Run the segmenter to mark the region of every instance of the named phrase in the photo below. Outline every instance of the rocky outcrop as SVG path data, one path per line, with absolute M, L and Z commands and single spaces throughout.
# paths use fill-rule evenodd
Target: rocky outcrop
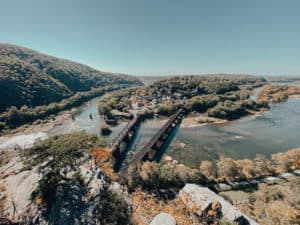
M 36 168 L 29 170 L 23 170 L 24 166 L 20 157 L 15 157 L 8 163 L 0 168 L 0 218 L 3 217 L 5 221 L 9 221 L 13 224 L 23 223 L 47 225 L 48 224 L 64 224 L 62 225 L 75 224 L 97 224 L 95 217 L 95 211 L 99 202 L 101 201 L 100 196 L 103 190 L 110 185 L 103 171 L 96 167 L 91 162 L 87 162 L 80 166 L 78 170 L 71 168 L 64 168 L 60 173 L 65 177 L 58 183 L 55 197 L 55 201 L 47 213 L 47 218 L 44 217 L 46 209 L 42 206 L 38 206 L 32 198 L 32 194 L 36 189 L 43 174 Z M 82 180 L 77 180 L 73 178 L 76 172 L 80 170 L 80 176 Z M 42 166 L 44 167 L 44 172 L 48 170 L 48 165 L 46 161 Z
M 259 225 L 255 221 L 246 216 L 235 207 L 223 198 L 215 193 L 209 189 L 195 184 L 188 184 L 180 191 L 179 196 L 184 204 L 188 207 L 188 209 L 196 214 L 201 217 L 207 215 L 212 208 L 218 203 L 220 203 L 222 207 L 219 207 L 221 211 L 221 216 L 230 221 L 234 221 L 241 225 Z
M 3 203 L 1 212 L 2 216 L 6 217 L 10 219 L 19 220 L 24 219 L 25 214 L 27 217 L 29 211 L 33 213 L 37 210 L 32 203 L 31 198 L 31 194 L 36 188 L 40 179 L 40 176 L 36 167 L 32 170 L 28 170 L 22 171 L 23 165 L 21 158 L 15 157 L 7 164 L 0 168 L 0 175 L 1 193 L 2 199 L 0 203 Z
M 170 214 L 166 213 L 162 213 L 164 212 L 161 213 L 155 216 L 150 224 L 151 225 L 176 225 L 176 221 Z
M 102 191 L 107 188 L 108 184 L 107 180 L 103 171 L 96 167 L 91 165 L 89 162 L 79 167 L 81 176 L 84 182 L 77 181 L 73 179 L 64 180 L 59 183 L 56 193 L 55 202 L 50 211 L 48 217 L 48 224 L 69 225 L 74 225 L 87 224 L 94 225 L 98 224 L 96 217 L 97 205 L 101 201 L 100 196 Z M 69 171 L 66 177 L 72 177 L 73 171 Z

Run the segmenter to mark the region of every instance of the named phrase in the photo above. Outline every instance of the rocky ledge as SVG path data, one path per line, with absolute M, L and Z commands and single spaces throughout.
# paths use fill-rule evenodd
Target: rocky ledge
M 192 211 L 200 217 L 210 214 L 210 211 L 213 210 L 217 213 L 221 214 L 217 217 L 223 217 L 228 220 L 238 223 L 240 225 L 258 225 L 258 223 L 248 217 L 241 212 L 235 207 L 223 198 L 214 192 L 207 188 L 194 184 L 186 184 L 184 188 L 179 192 L 179 196 L 184 204 Z

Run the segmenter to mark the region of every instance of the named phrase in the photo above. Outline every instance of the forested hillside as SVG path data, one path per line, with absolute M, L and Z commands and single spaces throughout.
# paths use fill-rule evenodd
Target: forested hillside
M 5 44 L 0 44 L 0 97 L 1 101 L 0 108 L 0 112 L 4 112 L 11 106 L 20 107 L 24 105 L 31 107 L 48 104 L 52 102 L 56 102 L 73 95 L 77 92 L 89 91 L 92 88 L 97 88 L 115 84 L 142 84 L 138 80 L 130 76 L 114 74 L 105 72 L 101 72 L 84 65 L 69 61 L 49 56 L 21 47 Z
M 101 72 L 84 65 L 70 61 L 56 58 L 39 53 L 25 48 L 7 44 L 0 44 L 0 130 L 14 128 L 25 123 L 33 121 L 72 107 L 77 106 L 93 97 L 100 95 L 108 91 L 130 86 L 140 85 L 143 83 L 136 78 L 126 75 Z

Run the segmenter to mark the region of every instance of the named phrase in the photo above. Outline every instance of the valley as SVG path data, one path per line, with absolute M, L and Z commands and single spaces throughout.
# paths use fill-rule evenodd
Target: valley
M 246 193 L 251 192 L 256 199 L 258 195 L 268 195 L 262 189 L 269 189 L 284 196 L 280 203 L 275 196 L 273 201 L 260 203 L 273 207 L 276 201 L 277 206 L 296 211 L 288 217 L 283 217 L 281 221 L 296 221 L 297 199 L 293 202 L 283 193 L 294 191 L 294 186 L 299 180 L 299 142 L 298 135 L 300 124 L 299 118 L 300 102 L 298 96 L 300 88 L 298 82 L 271 82 L 259 77 L 240 75 L 219 75 L 215 76 L 193 76 L 154 78 L 147 85 L 141 86 L 137 78 L 132 78 L 135 83 L 124 84 L 91 90 L 94 94 L 84 97 L 73 104 L 64 99 L 57 105 L 67 104 L 56 111 L 49 110 L 54 114 L 34 117 L 24 125 L 12 126 L 0 138 L 0 165 L 1 193 L 0 215 L 18 222 L 25 216 L 31 221 L 35 217 L 36 224 L 56 222 L 63 219 L 68 225 L 77 221 L 96 225 L 98 212 L 108 212 L 100 221 L 109 224 L 112 218 L 120 224 L 130 224 L 134 220 L 136 224 L 148 224 L 155 215 L 162 211 L 166 211 L 176 218 L 179 225 L 184 224 L 183 220 L 189 220 L 188 224 L 213 221 L 218 224 L 234 224 L 241 218 L 251 224 L 258 222 L 273 221 L 279 219 L 274 215 L 265 218 L 261 217 L 262 209 L 257 206 L 255 211 L 250 208 L 253 203 L 246 202 L 240 203 L 240 195 L 250 198 Z M 198 191 L 199 186 L 209 188 L 201 193 L 219 201 L 239 216 L 233 219 L 224 210 L 222 219 L 217 216 L 221 209 L 216 206 L 209 208 L 212 216 L 202 217 L 191 209 L 182 194 L 186 194 L 188 200 L 192 196 L 189 190 Z M 15 112 L 16 118 L 20 118 L 41 105 L 26 111 Z M 79 211 L 70 204 L 63 205 L 64 201 L 77 203 L 80 207 Z M 149 209 L 147 213 L 141 205 L 141 199 L 147 202 Z M 138 122 L 133 129 L 126 130 L 137 118 Z M 215 192 L 222 196 L 234 206 L 222 200 Z M 104 203 L 111 202 L 110 208 L 105 208 Z M 111 132 L 103 134 L 103 126 Z M 124 135 L 119 144 L 116 138 Z M 89 216 L 84 215 L 90 210 L 94 212 Z M 27 193 L 21 198 L 18 192 Z M 4 112 L 1 117 L 6 121 L 6 117 Z M 12 207 L 16 208 L 17 212 L 11 212 Z M 112 150 L 117 142 L 116 152 Z M 50 103 L 46 108 L 57 103 Z M 67 209 L 70 215 L 64 214 Z

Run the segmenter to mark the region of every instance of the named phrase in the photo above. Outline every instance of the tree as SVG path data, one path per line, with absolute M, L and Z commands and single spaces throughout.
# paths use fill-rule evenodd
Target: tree
M 265 176 L 272 175 L 274 172 L 274 168 L 271 161 L 267 159 L 266 158 L 266 157 L 260 154 L 259 154 L 255 157 L 254 162 L 257 173 L 257 175 L 261 176 Z
M 223 180 L 233 180 L 238 177 L 238 169 L 236 165 L 234 160 L 232 158 L 226 157 L 222 155 L 221 155 L 220 159 L 217 162 L 217 171 L 218 177 L 222 179 Z
M 111 107 L 104 103 L 100 102 L 98 105 L 98 111 L 101 113 L 99 114 L 106 115 L 113 109 Z
M 19 112 L 16 106 L 12 106 L 12 108 L 11 106 L 7 114 L 8 116 L 8 122 L 14 124 L 18 124 L 20 120 Z
M 211 161 L 202 161 L 200 167 L 201 174 L 202 172 L 206 177 L 211 178 L 216 178 L 217 168 L 217 166 L 215 162 Z

